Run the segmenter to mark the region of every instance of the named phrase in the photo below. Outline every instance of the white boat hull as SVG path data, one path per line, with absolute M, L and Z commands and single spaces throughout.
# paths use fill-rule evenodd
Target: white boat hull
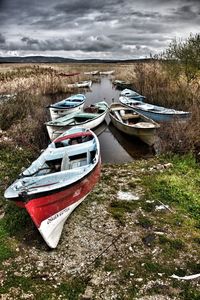
M 56 138 L 62 134 L 67 130 L 73 127 L 73 128 L 77 128 L 92 129 L 96 127 L 101 124 L 104 120 L 106 116 L 107 110 L 105 113 L 98 117 L 90 121 L 83 123 L 71 125 L 61 126 L 50 125 L 46 124 L 47 130 L 51 141 L 52 141 Z
M 156 128 L 135 128 L 131 128 L 128 126 L 124 126 L 126 125 L 121 124 L 114 119 L 111 119 L 112 122 L 115 127 L 122 132 L 128 135 L 137 137 L 143 141 L 145 143 L 150 146 L 154 145 L 157 139 L 156 134 Z
M 53 215 L 49 218 L 43 221 L 38 229 L 43 238 L 48 246 L 51 248 L 56 248 L 59 241 L 62 233 L 63 227 L 66 221 L 75 208 L 87 197 L 87 195 L 83 196 L 80 200 L 64 209 Z
M 145 143 L 150 146 L 153 146 L 157 140 L 157 128 L 158 130 L 159 126 L 157 123 L 142 115 L 136 115 L 134 111 L 123 106 L 119 104 L 115 103 L 113 103 L 110 108 L 110 114 L 111 121 L 116 128 L 122 132 L 128 135 L 137 137 Z M 135 117 L 140 119 L 138 121 L 125 123 L 128 121 L 124 121 L 118 112 L 119 111 L 128 111 L 130 110 L 130 117 L 126 120 L 131 119 L 136 120 Z
M 68 84 L 67 87 L 70 88 L 82 88 L 86 87 L 90 88 L 92 85 L 92 81 L 86 81 L 84 82 L 79 82 L 81 83 L 76 82 L 78 83 Z

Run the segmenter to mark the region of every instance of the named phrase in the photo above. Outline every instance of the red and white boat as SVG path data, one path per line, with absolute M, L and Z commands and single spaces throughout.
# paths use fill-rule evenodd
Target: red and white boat
M 7 199 L 15 202 L 17 206 L 25 207 L 48 246 L 52 248 L 56 248 L 60 238 L 64 224 L 70 214 L 86 197 L 91 191 L 100 178 L 100 169 L 101 163 L 99 142 L 97 137 L 91 130 L 78 128 L 72 128 L 53 141 L 47 148 L 20 176 L 12 185 L 7 188 L 4 195 Z

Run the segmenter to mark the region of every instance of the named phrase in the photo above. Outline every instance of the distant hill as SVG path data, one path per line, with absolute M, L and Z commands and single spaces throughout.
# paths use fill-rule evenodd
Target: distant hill
M 80 60 L 68 58 L 59 57 L 39 56 L 29 56 L 21 57 L 15 56 L 13 57 L 0 57 L 0 63 L 124 63 L 122 62 L 126 63 L 143 62 L 141 61 L 148 62 L 153 60 L 151 59 L 142 59 L 124 60 L 110 60 L 92 59 L 88 59 Z
M 70 62 L 74 62 L 74 60 L 72 59 L 64 58 L 60 57 L 56 57 L 40 56 L 29 56 L 21 57 L 16 56 L 12 57 L 0 57 L 0 63 L 55 63 Z

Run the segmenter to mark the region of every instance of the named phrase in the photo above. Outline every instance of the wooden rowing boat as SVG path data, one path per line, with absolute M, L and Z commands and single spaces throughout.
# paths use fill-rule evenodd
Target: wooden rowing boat
M 52 120 L 54 120 L 65 115 L 73 112 L 80 111 L 82 110 L 86 99 L 85 95 L 81 94 L 75 94 L 65 99 L 50 105 L 48 107 L 50 111 L 50 115 Z
M 100 175 L 100 167 L 101 163 L 99 142 L 97 137 L 92 131 L 78 128 L 79 129 L 71 129 L 58 138 L 54 140 L 40 156 L 22 173 L 16 181 L 7 188 L 4 194 L 5 198 L 16 203 L 16 205 L 25 208 L 45 241 L 50 248 L 55 248 L 59 242 L 64 224 L 71 213 L 86 197 L 91 191 L 99 179 Z
M 125 106 L 121 104 L 115 103 L 114 103 L 110 105 L 109 114 L 111 121 L 116 128 L 126 134 L 137 137 L 145 143 L 150 146 L 153 146 L 156 141 L 157 137 L 157 130 L 160 126 L 157 123 L 150 119 L 138 113 L 137 113 L 132 109 Z
M 96 127 L 102 123 L 105 119 L 106 115 L 108 111 L 108 104 L 104 101 L 102 101 L 85 108 L 84 110 L 80 112 L 80 111 L 69 114 L 65 116 L 52 121 L 46 122 L 46 127 L 51 141 L 52 140 L 53 140 L 63 133 L 65 131 L 72 127 L 75 128 L 80 127 L 78 128 L 92 129 Z

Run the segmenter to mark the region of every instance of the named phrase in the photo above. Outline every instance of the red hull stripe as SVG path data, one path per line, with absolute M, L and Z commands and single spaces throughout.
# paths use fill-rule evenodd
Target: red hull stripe
M 93 136 L 92 133 L 88 132 L 77 132 L 77 133 L 64 136 L 61 137 L 54 140 L 54 143 L 60 142 L 67 139 L 81 137 L 89 136 Z
M 96 167 L 95 167 L 94 171 L 89 173 L 82 181 L 79 181 L 71 186 L 63 190 L 50 195 L 48 195 L 38 198 L 34 198 L 24 205 L 38 229 L 40 226 L 42 221 L 43 221 L 67 207 L 68 207 L 79 200 L 85 196 L 93 189 L 94 185 L 98 182 L 100 175 L 100 161 Z M 16 203 L 21 207 L 21 202 Z

